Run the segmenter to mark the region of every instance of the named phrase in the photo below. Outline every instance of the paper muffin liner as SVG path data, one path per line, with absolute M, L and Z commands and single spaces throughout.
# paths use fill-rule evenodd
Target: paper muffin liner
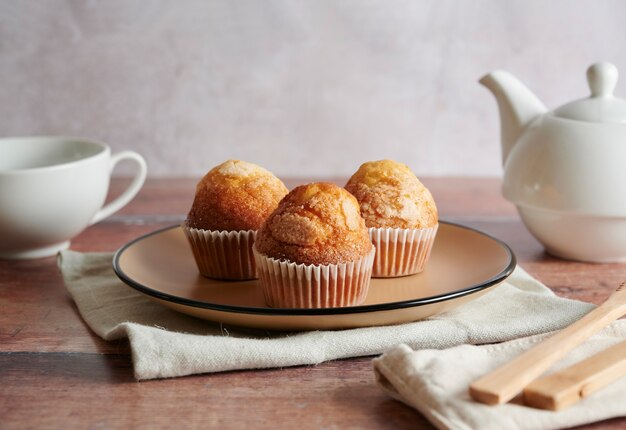
M 353 306 L 363 303 L 367 295 L 370 281 L 373 261 L 376 251 L 374 246 L 370 253 L 358 260 L 347 263 L 323 265 L 310 265 L 294 263 L 265 256 L 254 249 L 254 253 L 265 300 L 267 305 L 276 308 L 331 308 Z
M 410 275 L 422 272 L 429 258 L 438 228 L 438 223 L 434 227 L 423 229 L 379 228 L 369 228 L 370 237 L 377 250 L 373 266 L 372 277 L 397 277 Z
M 256 279 L 256 266 L 252 249 L 256 236 L 256 230 L 228 231 L 216 231 L 192 228 L 183 223 L 182 228 L 190 244 L 198 269 L 203 276 L 216 279 L 235 280 L 243 280 Z

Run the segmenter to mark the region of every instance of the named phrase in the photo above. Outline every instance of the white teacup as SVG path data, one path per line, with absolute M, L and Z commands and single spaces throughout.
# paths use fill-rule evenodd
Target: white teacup
M 39 258 L 56 254 L 60 250 L 67 248 L 70 240 L 88 226 L 108 217 L 128 203 L 139 191 L 145 180 L 147 172 L 145 160 L 135 152 L 125 150 L 112 156 L 109 146 L 100 142 L 70 137 L 21 137 L 0 139 L 0 258 L 17 259 Z M 129 187 L 118 197 L 103 207 L 108 191 L 111 172 L 118 162 L 125 159 L 134 160 L 137 165 L 137 172 Z

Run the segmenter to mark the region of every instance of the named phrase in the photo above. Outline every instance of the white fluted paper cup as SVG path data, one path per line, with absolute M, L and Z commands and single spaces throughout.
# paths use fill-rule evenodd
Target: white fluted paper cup
M 423 229 L 379 228 L 369 228 L 370 237 L 377 250 L 373 266 L 372 277 L 395 277 L 406 276 L 422 272 L 429 258 L 438 228 L 438 223 L 434 227 Z
M 216 231 L 192 228 L 183 223 L 181 227 L 185 233 L 192 250 L 198 269 L 203 276 L 216 279 L 235 280 L 243 280 L 256 279 L 256 267 L 252 249 L 256 235 L 256 230 L 228 231 Z
M 312 265 L 300 264 L 276 259 L 263 255 L 254 248 L 253 252 L 256 260 L 260 282 L 267 305 L 276 308 L 333 308 L 359 305 L 364 302 L 368 292 L 375 252 L 374 246 L 370 253 L 358 260 L 347 263 L 323 265 Z

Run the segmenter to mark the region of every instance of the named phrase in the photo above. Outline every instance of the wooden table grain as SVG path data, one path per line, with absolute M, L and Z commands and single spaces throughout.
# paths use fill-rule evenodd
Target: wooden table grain
M 26 261 L 0 261 L 0 428 L 194 428 L 288 428 L 431 429 L 430 424 L 416 411 L 387 397 L 375 386 L 370 358 L 339 360 L 318 365 L 269 370 L 236 371 L 163 380 L 134 382 L 128 341 L 105 342 L 89 331 L 82 321 L 63 284 L 54 258 Z M 500 180 L 493 178 L 425 178 L 424 182 L 434 194 L 442 219 L 462 223 L 489 233 L 507 242 L 515 251 L 520 265 L 562 296 L 597 303 L 602 302 L 626 275 L 626 264 L 588 264 L 564 261 L 548 256 L 522 225 L 513 207 L 500 196 Z M 191 204 L 196 179 L 150 179 L 135 200 L 121 211 L 104 221 L 87 229 L 72 242 L 72 249 L 83 251 L 113 251 L 135 237 L 181 221 Z M 614 419 L 583 427 L 591 429 L 626 429 L 626 419 Z M 112 195 L 122 189 L 128 181 L 116 178 L 112 184 Z M 302 181 L 291 180 L 287 185 L 291 187 Z

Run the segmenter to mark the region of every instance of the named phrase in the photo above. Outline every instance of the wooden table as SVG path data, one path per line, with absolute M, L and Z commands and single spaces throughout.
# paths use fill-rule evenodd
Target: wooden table
M 83 323 L 63 284 L 54 258 L 28 261 L 0 261 L 0 428 L 134 428 L 138 427 L 269 428 L 431 428 L 430 424 L 416 411 L 387 397 L 375 386 L 370 358 L 347 359 L 318 365 L 273 370 L 241 371 L 139 382 L 133 380 L 128 342 L 105 342 L 90 332 Z M 598 303 L 605 299 L 626 274 L 626 264 L 585 264 L 562 261 L 546 255 L 520 222 L 514 208 L 501 197 L 498 179 L 437 178 L 424 180 L 438 202 L 441 218 L 475 227 L 506 241 L 514 250 L 522 266 L 562 296 Z M 136 199 L 119 213 L 85 231 L 72 242 L 72 249 L 83 251 L 113 251 L 131 239 L 153 230 L 180 222 L 191 204 L 196 179 L 153 179 L 148 181 Z M 585 427 L 597 429 L 626 428 L 626 419 L 615 419 Z M 114 194 L 128 181 L 117 179 L 111 185 Z M 293 187 L 299 181 L 288 181 L 288 186 Z

